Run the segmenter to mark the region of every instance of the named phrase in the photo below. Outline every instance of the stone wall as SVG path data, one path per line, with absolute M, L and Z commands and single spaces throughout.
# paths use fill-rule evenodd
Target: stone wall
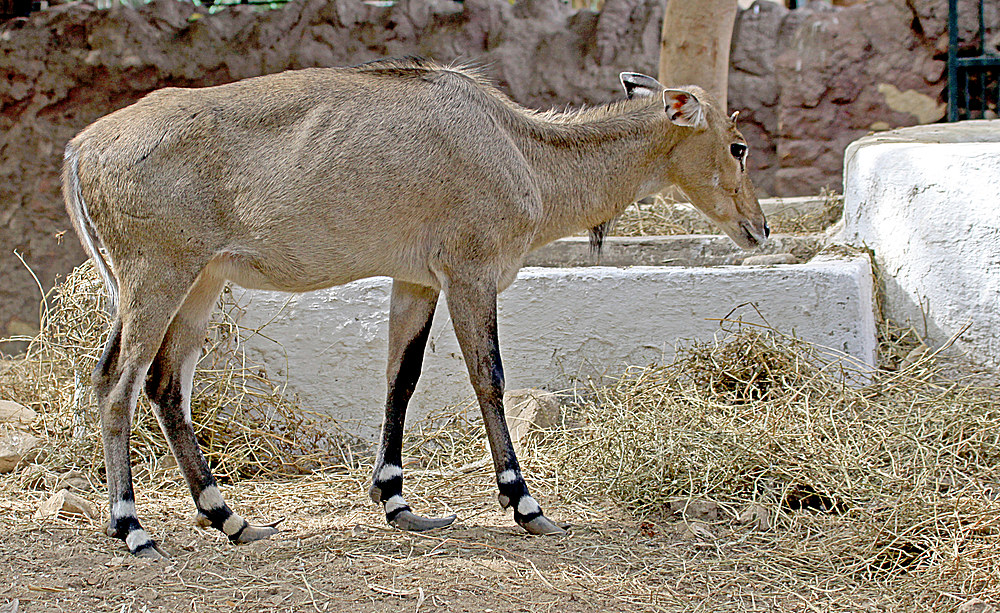
M 661 0 L 625 0 L 621 13 L 602 22 L 594 11 L 575 11 L 557 0 L 521 0 L 513 5 L 505 0 L 401 0 L 390 8 L 373 7 L 356 0 L 295 0 L 279 10 L 261 12 L 244 5 L 209 14 L 178 0 L 158 0 L 137 9 L 120 7 L 102 11 L 85 2 L 69 2 L 0 25 L 0 334 L 31 331 L 37 320 L 38 293 L 33 279 L 11 252 L 18 249 L 46 287 L 84 258 L 61 204 L 59 174 L 63 144 L 86 124 L 163 86 L 208 86 L 287 69 L 357 63 L 386 56 L 417 54 L 441 60 L 477 61 L 515 100 L 532 107 L 604 102 L 618 96 L 618 71 L 630 70 L 656 74 L 662 14 Z M 751 144 L 750 169 L 762 193 L 776 195 L 810 194 L 825 186 L 839 189 L 842 152 L 847 143 L 868 130 L 933 121 L 939 116 L 942 82 L 941 45 L 944 15 L 932 0 L 874 0 L 851 7 L 789 10 L 767 1 L 740 12 L 733 41 L 730 104 L 741 111 L 741 124 Z
M 768 194 L 785 196 L 812 194 L 823 187 L 840 190 L 844 148 L 852 141 L 870 132 L 939 121 L 945 116 L 947 33 L 947 3 L 930 0 L 869 0 L 842 7 L 832 7 L 822 2 L 812 2 L 805 8 L 791 11 L 771 2 L 760 2 L 739 14 L 734 35 L 730 84 L 730 107 L 744 110 L 740 116 L 754 125 L 741 125 L 754 146 L 752 157 L 764 158 L 753 165 L 756 180 Z M 969 47 L 974 43 L 975 3 L 971 0 L 959 0 L 961 37 Z M 1000 8 L 994 3 L 986 8 L 986 23 L 1000 25 Z
M 873 278 L 868 255 L 822 255 L 807 263 L 789 266 L 686 267 L 658 266 L 550 268 L 534 267 L 523 269 L 499 301 L 498 328 L 503 341 L 505 380 L 508 388 L 570 389 L 619 377 L 628 365 L 671 361 L 678 343 L 709 342 L 719 333 L 717 319 L 736 316 L 753 323 L 761 316 L 821 348 L 818 357 L 864 372 L 875 364 L 877 342 L 872 293 Z M 283 378 L 304 407 L 330 415 L 344 423 L 350 432 L 374 440 L 381 415 L 370 408 L 383 405 L 385 391 L 383 370 L 388 336 L 388 309 L 391 285 L 386 279 L 370 279 L 292 297 L 278 292 L 236 290 L 234 297 L 245 306 L 244 322 L 252 329 L 267 323 L 266 337 L 251 338 L 245 345 L 254 362 L 265 364 L 269 372 Z M 468 401 L 474 394 L 443 298 L 431 329 L 420 381 L 408 409 L 408 420 L 425 416 L 431 410 Z M 738 305 L 749 302 L 759 311 L 755 313 Z

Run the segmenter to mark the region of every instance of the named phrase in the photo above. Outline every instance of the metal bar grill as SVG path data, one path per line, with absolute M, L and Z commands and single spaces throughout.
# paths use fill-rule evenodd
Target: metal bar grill
M 0 0 L 0 20 L 9 18 L 26 16 L 33 10 L 33 4 L 32 0 Z
M 948 121 L 956 121 L 964 119 L 995 118 L 1000 104 L 1000 56 L 987 45 L 987 37 L 990 30 L 986 21 L 983 0 L 977 2 L 977 23 L 972 35 L 977 37 L 974 45 L 963 45 L 960 36 L 960 13 L 957 0 L 949 0 L 948 29 L 949 35 L 948 58 Z M 993 24 L 995 33 L 998 24 Z

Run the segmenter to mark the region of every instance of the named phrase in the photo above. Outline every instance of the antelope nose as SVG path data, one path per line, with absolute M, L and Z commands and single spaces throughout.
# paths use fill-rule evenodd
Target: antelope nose
M 766 221 L 765 220 L 764 227 L 764 234 L 765 238 L 769 237 L 770 233 L 770 228 Z

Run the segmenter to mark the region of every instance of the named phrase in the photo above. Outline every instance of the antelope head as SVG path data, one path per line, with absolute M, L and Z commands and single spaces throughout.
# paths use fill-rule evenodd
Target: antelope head
M 714 222 L 742 248 L 749 249 L 761 245 L 771 233 L 747 172 L 748 145 L 736 126 L 737 112 L 728 117 L 709 93 L 699 87 L 667 88 L 651 77 L 635 73 L 622 73 L 621 79 L 629 98 L 640 96 L 656 96 L 662 99 L 666 132 L 654 157 L 663 163 L 662 176 L 665 184 L 675 184 L 685 193 L 693 205 Z

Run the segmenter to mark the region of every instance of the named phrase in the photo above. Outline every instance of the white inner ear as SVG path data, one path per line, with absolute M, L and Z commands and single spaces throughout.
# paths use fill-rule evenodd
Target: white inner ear
M 655 90 L 649 89 L 645 87 L 640 86 L 636 86 L 631 90 L 633 99 L 635 97 L 647 97 L 655 95 L 657 93 Z
M 641 97 L 646 97 L 656 95 L 664 88 L 653 78 L 637 73 L 624 72 L 620 74 L 620 80 L 624 89 L 628 93 L 630 98 Z
M 673 123 L 680 126 L 702 128 L 707 126 L 703 105 L 693 93 L 684 90 L 668 89 L 663 92 L 665 110 L 668 116 Z

